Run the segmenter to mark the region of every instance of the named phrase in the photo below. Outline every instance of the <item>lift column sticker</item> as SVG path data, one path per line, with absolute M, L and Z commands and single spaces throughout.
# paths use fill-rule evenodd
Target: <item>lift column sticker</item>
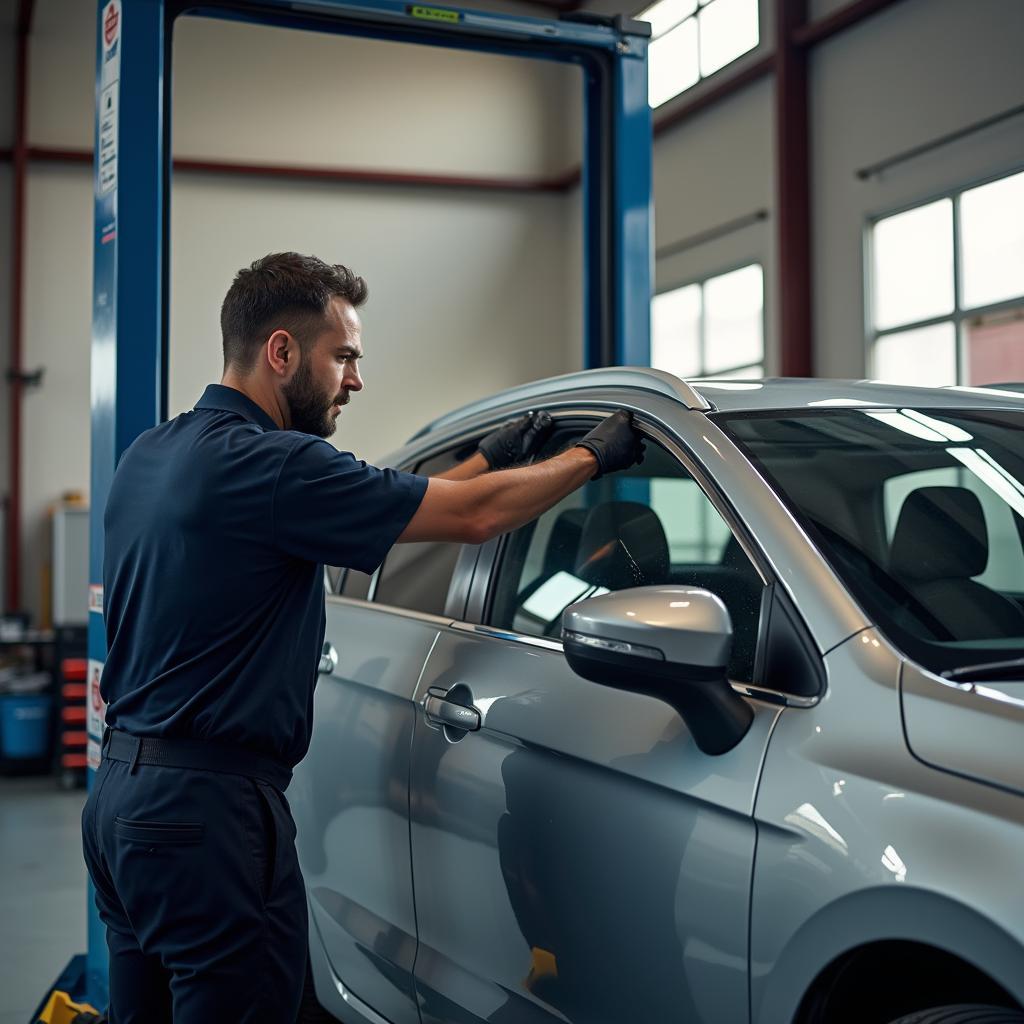
M 103 37 L 99 125 L 98 194 L 103 195 L 117 188 L 118 120 L 120 66 L 121 0 L 109 0 L 102 12 L 101 19 Z M 104 237 L 115 229 L 111 224 L 104 232 Z M 114 240 L 103 237 L 103 243 Z
M 88 768 L 98 770 L 100 763 L 102 734 L 104 730 L 106 706 L 101 695 L 101 682 L 103 663 L 90 659 L 88 663 L 87 716 L 88 743 L 87 752 Z

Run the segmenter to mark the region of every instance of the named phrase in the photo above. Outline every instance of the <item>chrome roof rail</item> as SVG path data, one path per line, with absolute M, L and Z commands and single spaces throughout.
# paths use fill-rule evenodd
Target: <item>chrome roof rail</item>
M 431 422 L 416 433 L 410 440 L 415 440 L 461 419 L 486 412 L 519 400 L 540 402 L 547 397 L 563 393 L 596 388 L 623 388 L 657 393 L 678 401 L 687 408 L 700 411 L 713 411 L 713 406 L 685 381 L 667 372 L 647 367 L 620 366 L 593 369 L 561 375 L 517 386 L 468 404 Z

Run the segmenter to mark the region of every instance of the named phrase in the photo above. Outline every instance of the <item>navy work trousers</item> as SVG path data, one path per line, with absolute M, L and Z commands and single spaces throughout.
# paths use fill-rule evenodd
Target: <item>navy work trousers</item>
M 110 1024 L 264 1024 L 294 1024 L 300 1004 L 308 946 L 305 893 L 294 844 L 295 827 L 283 793 L 263 781 L 223 772 L 119 761 L 104 757 L 83 813 L 84 852 L 109 945 Z

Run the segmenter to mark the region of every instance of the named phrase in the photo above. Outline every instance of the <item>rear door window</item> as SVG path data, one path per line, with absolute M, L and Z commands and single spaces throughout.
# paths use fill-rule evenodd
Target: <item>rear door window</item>
M 374 602 L 439 616 L 445 615 L 448 595 L 454 573 L 463 545 L 444 541 L 394 545 L 379 571 L 373 598 Z M 471 455 L 476 449 L 475 442 L 433 455 L 420 462 L 414 470 L 418 475 L 429 476 L 444 472 Z M 349 572 L 350 577 L 364 574 Z

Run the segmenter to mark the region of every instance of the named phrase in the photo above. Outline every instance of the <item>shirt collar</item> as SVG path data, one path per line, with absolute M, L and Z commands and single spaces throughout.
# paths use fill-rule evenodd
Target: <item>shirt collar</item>
M 273 419 L 257 404 L 237 389 L 219 384 L 209 384 L 194 409 L 211 409 L 233 413 L 268 430 L 276 430 L 280 429 Z

